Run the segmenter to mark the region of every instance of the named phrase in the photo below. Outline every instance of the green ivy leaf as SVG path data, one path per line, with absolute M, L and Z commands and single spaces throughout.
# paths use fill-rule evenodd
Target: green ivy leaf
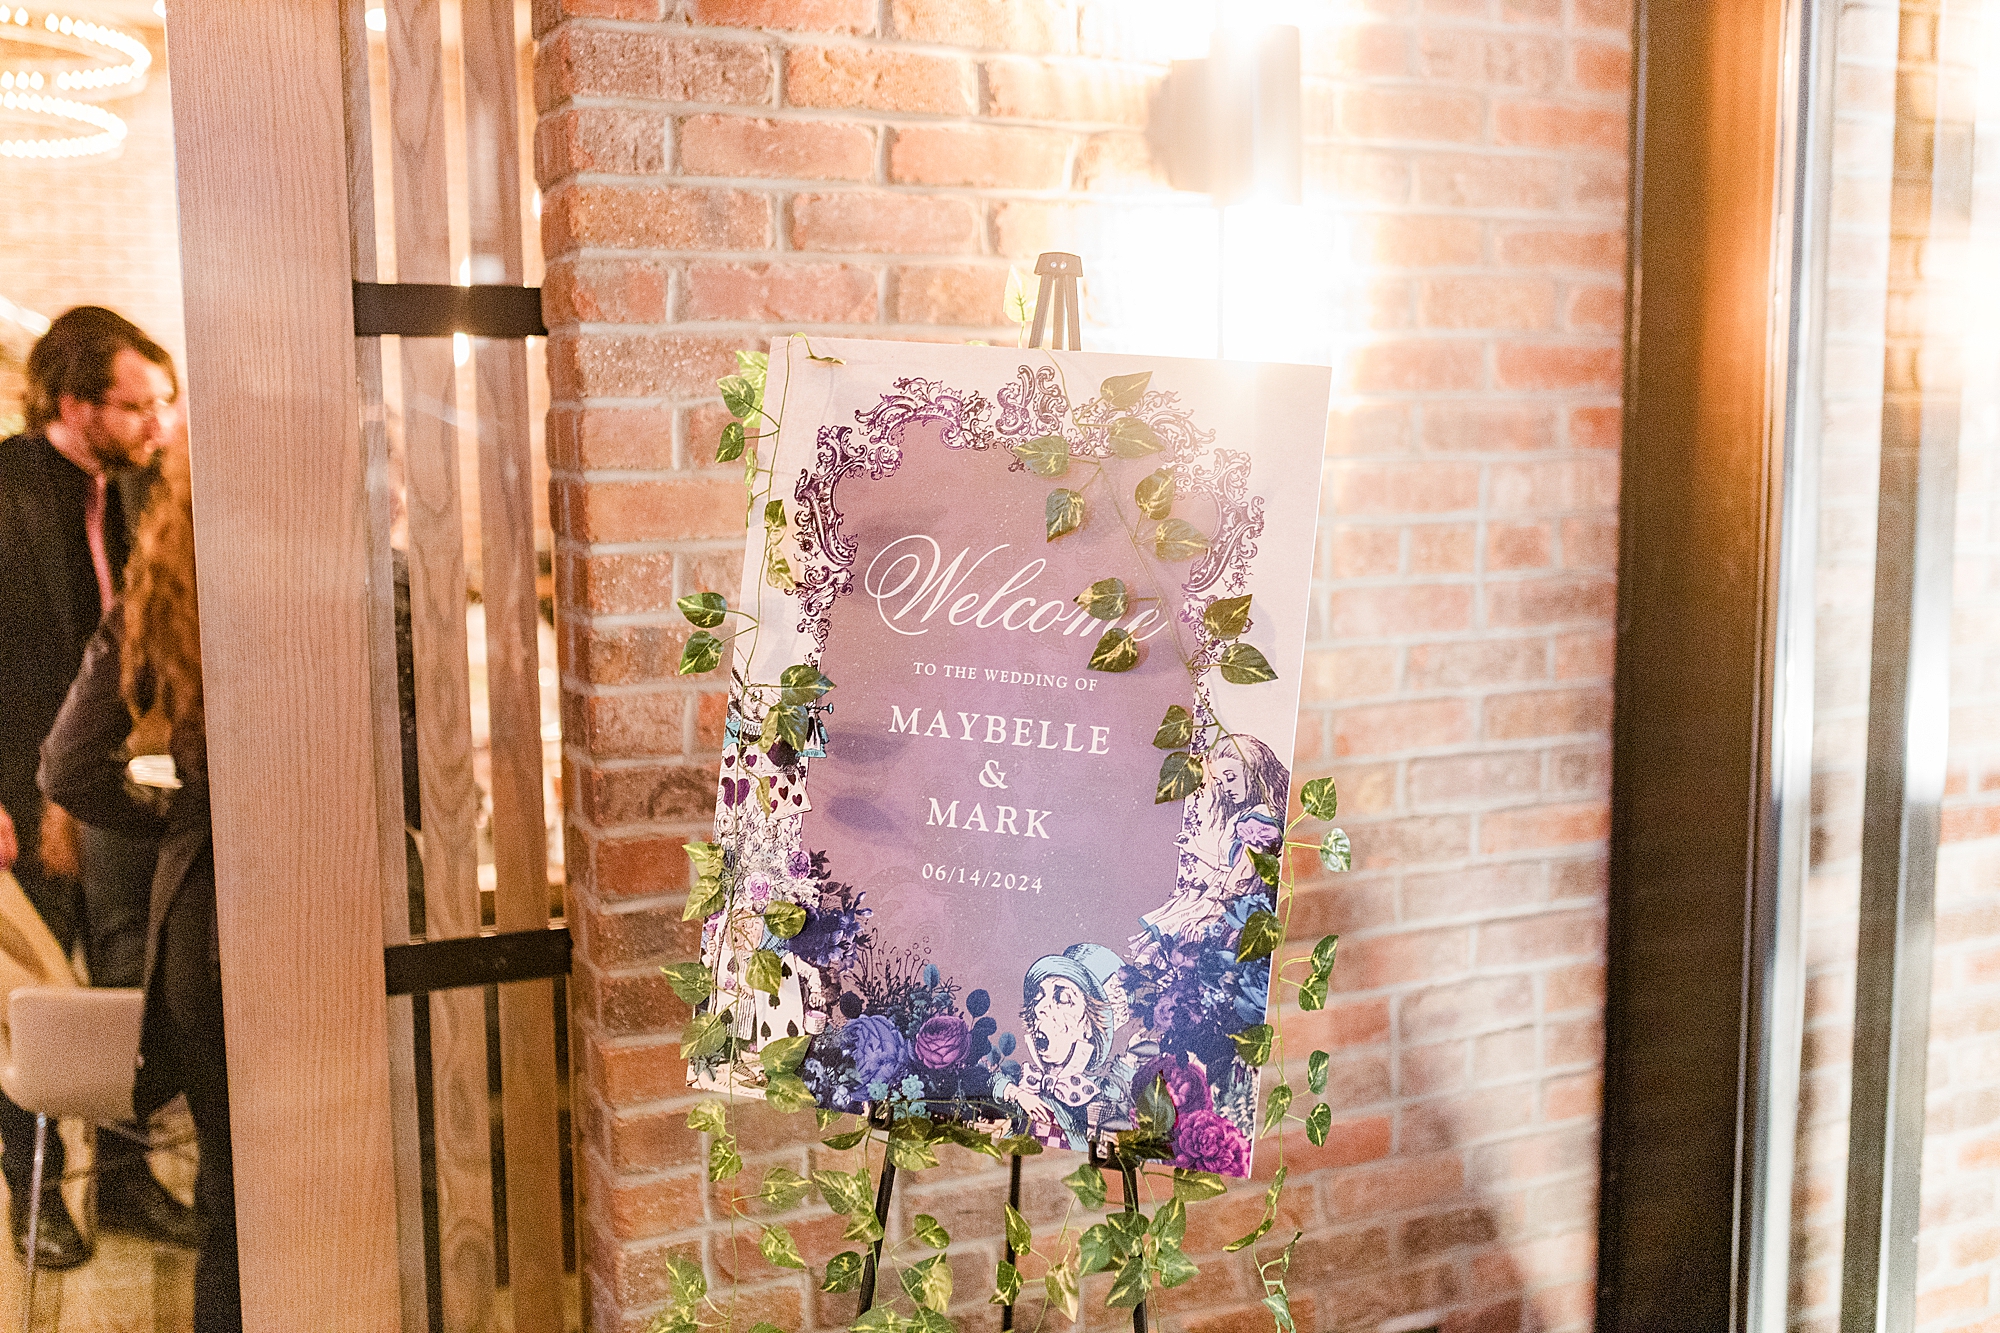
M 686 643 L 678 670 L 681 675 L 704 673 L 720 664 L 723 648 L 722 641 L 706 631 L 696 631 Z
M 810 714 L 805 707 L 783 704 L 772 710 L 770 716 L 775 719 L 776 735 L 796 750 L 804 750 L 807 746 L 811 731 Z
M 1259 1226 L 1247 1235 L 1225 1245 L 1223 1250 L 1227 1253 L 1235 1253 L 1252 1245 L 1270 1231 L 1275 1222 L 1277 1201 L 1288 1172 L 1286 1167 L 1280 1166 L 1275 1173 L 1272 1184 L 1266 1193 L 1264 1214 Z
M 1146 1262 L 1143 1255 L 1135 1255 L 1125 1262 L 1113 1284 L 1106 1303 L 1111 1308 L 1132 1308 L 1144 1299 L 1150 1283 Z
M 820 1169 L 811 1172 L 810 1179 L 820 1190 L 825 1203 L 834 1212 L 846 1215 L 865 1213 L 872 1217 L 873 1209 L 873 1183 L 866 1168 L 852 1173 Z
M 829 1148 L 842 1151 L 852 1149 L 868 1136 L 869 1129 L 864 1125 L 863 1127 L 822 1139 L 822 1143 Z
M 787 1229 L 781 1225 L 772 1224 L 764 1228 L 759 1240 L 759 1249 L 767 1261 L 777 1266 L 798 1269 L 807 1268 L 795 1241 Z
M 1319 777 L 1306 782 L 1301 792 L 1302 805 L 1306 814 L 1315 819 L 1326 820 L 1334 817 L 1337 810 L 1337 793 L 1334 780 L 1329 777 Z
M 1155 748 L 1168 749 L 1184 749 L 1190 745 L 1193 735 L 1193 718 L 1186 708 L 1176 704 L 1168 707 L 1152 741 Z
M 995 1146 L 1001 1154 L 1027 1157 L 1041 1154 L 1045 1150 L 1039 1141 L 1028 1135 L 1021 1135 L 1000 1139 Z
M 764 1090 L 766 1101 L 781 1112 L 789 1114 L 806 1109 L 815 1103 L 812 1092 L 802 1079 L 794 1074 L 775 1074 L 768 1077 Z
M 1330 971 L 1334 963 L 1339 939 L 1339 935 L 1328 935 L 1323 937 L 1316 943 L 1311 956 L 1314 967 Z
M 773 499 L 766 502 L 763 513 L 764 523 L 767 529 L 782 530 L 788 525 L 782 500 Z
M 913 1322 L 897 1314 L 891 1306 L 879 1305 L 858 1317 L 850 1327 L 853 1333 L 900 1333 L 913 1326 Z
M 1063 488 L 1056 488 L 1049 493 L 1045 503 L 1046 540 L 1052 541 L 1079 527 L 1085 519 L 1085 509 L 1081 495 L 1077 492 Z
M 1204 626 L 1213 637 L 1220 640 L 1233 639 L 1243 633 L 1248 626 L 1251 597 L 1247 595 L 1217 600 L 1205 609 L 1202 617 Z
M 1275 1033 L 1267 1023 L 1247 1027 L 1231 1036 L 1239 1057 L 1252 1068 L 1259 1068 L 1270 1060 Z
M 1173 1288 L 1183 1284 L 1198 1275 L 1199 1269 L 1178 1247 L 1162 1247 L 1158 1254 L 1155 1269 L 1159 1285 L 1164 1288 Z
M 1095 582 L 1073 600 L 1091 617 L 1102 620 L 1116 620 L 1127 613 L 1127 588 L 1118 578 L 1109 578 Z
M 1088 1210 L 1102 1208 L 1107 1196 L 1107 1187 L 1104 1175 L 1097 1167 L 1084 1163 L 1062 1180 Z
M 1109 377 L 1103 381 L 1100 388 L 1100 396 L 1107 405 L 1115 409 L 1128 409 L 1138 404 L 1149 384 L 1152 371 Z
M 1072 1322 L 1076 1321 L 1078 1310 L 1078 1285 L 1077 1274 L 1068 1263 L 1052 1267 L 1045 1276 L 1044 1282 L 1047 1303 L 1051 1306 L 1061 1309 Z
M 941 1250 L 946 1249 L 951 1244 L 949 1233 L 932 1215 L 919 1213 L 912 1221 L 912 1230 L 917 1239 L 930 1248 Z
M 1120 1210 L 1107 1216 L 1106 1223 L 1119 1238 L 1122 1246 L 1121 1254 L 1127 1253 L 1146 1237 L 1148 1226 L 1148 1219 L 1135 1211 Z
M 834 684 L 814 667 L 805 663 L 786 667 L 780 676 L 781 704 L 794 706 L 810 704 L 834 688 Z
M 1275 1325 L 1280 1333 L 1296 1333 L 1296 1325 L 1290 1309 L 1287 1290 L 1281 1283 L 1269 1289 L 1260 1303 L 1273 1315 Z
M 1311 1012 L 1324 1010 L 1328 998 L 1330 973 L 1319 969 L 1314 969 L 1302 985 L 1298 997 L 1298 1002 L 1301 1010 Z
M 1022 1289 L 1022 1278 L 1017 1267 L 1013 1264 L 1003 1260 L 997 1264 L 994 1295 L 989 1298 L 989 1304 L 1011 1305 L 1016 1302 Z
M 1100 1222 L 1084 1230 L 1078 1241 L 1077 1262 L 1080 1275 L 1088 1275 L 1110 1267 L 1124 1258 L 1129 1249 L 1129 1243 L 1105 1223 Z
M 684 844 L 682 850 L 689 860 L 694 873 L 699 877 L 710 877 L 719 876 L 725 867 L 725 850 L 718 844 L 706 841 L 692 841 Z
M 744 421 L 757 413 L 761 405 L 762 393 L 761 388 L 744 375 L 732 375 L 717 381 L 726 408 L 737 421 Z
M 774 951 L 760 949 L 753 952 L 743 971 L 744 983 L 751 989 L 774 995 L 778 992 L 782 981 L 783 962 Z
M 1332 828 L 1324 836 L 1319 849 L 1323 864 L 1329 871 L 1344 872 L 1351 870 L 1352 862 L 1352 850 L 1349 838 L 1341 828 Z
M 774 937 L 788 939 L 796 937 L 806 924 L 807 914 L 800 905 L 788 902 L 778 902 L 768 907 L 763 915 L 765 926 Z
M 1135 1101 L 1135 1116 L 1138 1128 L 1146 1132 L 1164 1136 L 1171 1135 L 1176 1121 L 1176 1108 L 1163 1076 L 1156 1076 L 1152 1083 L 1138 1091 Z
M 1139 651 L 1137 642 L 1128 630 L 1113 627 L 1102 635 L 1094 649 L 1088 663 L 1090 669 L 1108 672 L 1121 672 L 1131 670 L 1139 661 Z
M 705 1000 L 713 992 L 713 977 L 705 966 L 696 962 L 683 962 L 664 966 L 660 970 L 667 978 L 670 986 L 678 998 L 689 1005 L 696 1005 Z
M 761 391 L 765 383 L 768 367 L 768 354 L 762 350 L 738 349 L 733 353 L 740 373 Z
M 1069 443 L 1060 435 L 1045 435 L 1011 447 L 1013 451 L 1033 474 L 1045 478 L 1056 478 L 1065 474 L 1070 464 L 1071 454 Z
M 677 1255 L 668 1254 L 665 1258 L 671 1295 L 675 1304 L 683 1306 L 692 1305 L 705 1297 L 707 1290 L 705 1275 L 699 1264 Z
M 1155 804 L 1181 800 L 1190 795 L 1201 786 L 1203 774 L 1202 762 L 1183 749 L 1167 755 L 1163 760 L 1156 789 Z
M 1282 1130 L 1284 1118 L 1293 1100 L 1294 1090 L 1287 1084 L 1280 1083 L 1272 1088 L 1268 1097 L 1265 1112 L 1265 1125 L 1262 1135 L 1269 1136 Z
M 682 921 L 704 919 L 720 907 L 724 896 L 723 885 L 718 877 L 711 875 L 698 879 L 690 889 L 684 909 Z
M 715 457 L 717 462 L 728 462 L 737 460 L 743 456 L 746 440 L 746 431 L 743 421 L 733 420 L 723 427 L 718 443 Z
M 1179 561 L 1188 560 L 1207 551 L 1209 547 L 1208 539 L 1192 525 L 1183 520 L 1170 518 L 1159 524 L 1152 538 L 1157 556 L 1164 560 Z
M 766 1044 L 758 1053 L 759 1063 L 768 1076 L 795 1073 L 805 1058 L 811 1037 L 805 1035 L 783 1038 Z
M 957 1333 L 956 1326 L 948 1316 L 925 1308 L 919 1308 L 911 1325 L 916 1333 Z
M 1010 1202 L 1003 1205 L 1005 1212 L 1005 1231 L 1007 1243 L 1018 1256 L 1032 1253 L 1032 1229 L 1023 1216 Z
M 1281 864 L 1278 855 L 1253 850 L 1249 853 L 1253 866 L 1264 883 L 1273 888 L 1277 887 L 1281 871 Z
M 1323 1050 L 1314 1050 L 1309 1057 L 1307 1077 L 1309 1091 L 1315 1095 L 1322 1094 L 1326 1089 L 1330 1057 L 1329 1053 Z
M 1155 1161 L 1170 1161 L 1175 1155 L 1172 1140 L 1165 1134 L 1141 1128 L 1118 1131 L 1115 1137 L 1115 1155 L 1121 1164 L 1137 1167 L 1145 1163 Z
M 1170 470 L 1162 468 L 1142 479 L 1135 488 L 1135 500 L 1141 512 L 1148 518 L 1162 520 L 1169 517 L 1175 500 L 1175 478 Z
M 1197 1201 L 1218 1196 L 1226 1192 L 1227 1186 L 1225 1181 L 1216 1173 L 1192 1171 L 1176 1168 L 1174 1172 L 1174 1197 L 1183 1201 Z
M 892 1138 L 888 1142 L 888 1153 L 891 1161 L 901 1170 L 920 1170 L 938 1166 L 938 1160 L 930 1144 L 919 1140 Z
M 1323 1146 L 1328 1136 L 1331 1120 L 1331 1108 L 1327 1102 L 1318 1102 L 1307 1117 L 1307 1137 L 1314 1146 Z
M 1216 664 L 1225 681 L 1234 684 L 1244 685 L 1268 682 L 1277 679 L 1277 674 L 1257 648 L 1247 643 L 1233 642 L 1219 656 Z
M 1010 265 L 1007 281 L 1003 293 L 1003 311 L 1008 321 L 1025 326 L 1032 321 L 1039 294 L 1039 283 L 1031 292 L 1026 275 L 1016 268 Z
M 1236 956 L 1237 962 L 1246 962 L 1269 956 L 1282 941 L 1282 928 L 1276 916 L 1268 910 L 1259 909 L 1249 916 L 1240 934 Z
M 686 1123 L 689 1129 L 701 1133 L 720 1133 L 726 1131 L 726 1108 L 722 1102 L 710 1100 L 699 1103 L 689 1112 Z
M 733 1136 L 719 1135 L 714 1137 L 710 1144 L 707 1169 L 708 1177 L 714 1183 L 732 1178 L 743 1170 L 743 1162 L 737 1150 Z
M 825 1276 L 820 1288 L 824 1292 L 839 1294 L 855 1291 L 859 1286 L 864 1272 L 864 1260 L 862 1255 L 855 1251 L 844 1251 L 833 1256 L 826 1265 Z
M 1120 458 L 1134 459 L 1158 452 L 1164 447 L 1157 434 L 1150 425 L 1136 417 L 1126 416 L 1114 420 L 1109 426 L 1108 441 L 1111 451 Z
M 884 1227 L 872 1210 L 872 1204 L 868 1209 L 849 1214 L 849 1223 L 842 1231 L 842 1239 L 871 1244 L 884 1236 Z
M 676 605 L 687 620 L 702 629 L 711 629 L 723 624 L 727 604 L 722 594 L 713 592 L 690 593 L 676 600 Z
M 680 1057 L 693 1063 L 700 1061 L 722 1048 L 732 1028 L 722 1015 L 710 1013 L 697 1015 L 684 1027 L 680 1047 Z
M 952 1277 L 947 1256 L 937 1255 L 904 1269 L 900 1275 L 903 1288 L 913 1301 L 921 1307 L 943 1314 L 949 1306 L 952 1289 Z
M 812 1189 L 811 1183 L 786 1167 L 774 1167 L 766 1172 L 756 1196 L 759 1200 L 781 1211 L 795 1207 Z
M 1171 1247 L 1178 1248 L 1185 1236 L 1187 1214 L 1185 1203 L 1178 1199 L 1171 1199 L 1155 1211 L 1148 1229 L 1149 1234 L 1161 1248 Z

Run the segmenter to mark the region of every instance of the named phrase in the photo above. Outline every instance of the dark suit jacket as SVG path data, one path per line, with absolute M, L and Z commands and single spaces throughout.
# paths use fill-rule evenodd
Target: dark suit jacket
M 103 612 L 84 527 L 84 509 L 91 479 L 52 447 L 43 435 L 29 432 L 0 441 L 0 800 L 15 824 L 21 847 L 21 868 L 30 876 L 39 877 L 38 849 L 41 805 L 36 776 L 40 747 L 52 726 Z M 107 493 L 104 539 L 114 575 L 124 567 L 130 542 L 118 486 Z

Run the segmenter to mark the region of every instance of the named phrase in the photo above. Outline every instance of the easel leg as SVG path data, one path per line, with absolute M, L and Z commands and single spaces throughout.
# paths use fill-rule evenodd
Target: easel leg
M 871 1309 L 877 1284 L 878 1268 L 883 1247 L 883 1238 L 878 1235 L 865 1262 L 859 1293 L 857 1317 Z M 879 1228 L 885 1228 L 897 1169 L 892 1161 L 885 1161 L 875 1203 L 875 1215 Z
M 1126 1212 L 1135 1213 L 1139 1211 L 1138 1196 L 1138 1171 L 1135 1165 L 1127 1163 L 1121 1165 Z M 1148 1333 L 1148 1319 L 1146 1303 L 1143 1298 L 1133 1309 L 1133 1333 Z
M 1008 1204 L 1018 1212 L 1021 1198 L 1021 1156 L 1017 1154 L 1011 1156 Z M 1001 1326 L 1003 1333 L 1008 1333 L 1013 1327 L 1014 1309 L 1011 1302 L 1002 1307 Z M 1005 1245 L 1005 1259 L 1008 1264 L 1013 1264 L 1017 1257 L 1010 1238 Z

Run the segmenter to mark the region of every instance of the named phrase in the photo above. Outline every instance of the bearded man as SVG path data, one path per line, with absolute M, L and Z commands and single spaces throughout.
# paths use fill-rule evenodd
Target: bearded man
M 151 878 L 150 846 L 128 847 L 84 833 L 82 904 L 73 882 L 44 861 L 44 805 L 35 781 L 40 752 L 104 611 L 112 604 L 130 546 L 124 479 L 147 463 L 178 425 L 178 385 L 170 355 L 133 324 L 100 307 L 77 307 L 55 320 L 29 353 L 25 431 L 0 442 L 0 870 L 9 868 L 65 953 L 90 915 L 86 953 L 96 985 L 136 985 L 147 917 L 144 888 Z M 100 1225 L 183 1246 L 199 1243 L 200 1221 L 153 1178 L 139 1143 L 106 1131 L 98 1150 Z M 49 1136 L 37 1264 L 62 1269 L 85 1261 L 91 1254 L 56 1190 L 64 1171 L 60 1136 Z M 35 1117 L 0 1096 L 0 1169 L 9 1187 L 15 1250 L 24 1250 Z

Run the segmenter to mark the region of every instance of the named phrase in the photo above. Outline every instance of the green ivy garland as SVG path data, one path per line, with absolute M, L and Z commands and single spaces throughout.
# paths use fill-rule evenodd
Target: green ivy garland
M 752 1216 L 752 1206 L 786 1213 L 815 1193 L 846 1224 L 841 1237 L 871 1249 L 836 1252 L 819 1269 L 820 1291 L 846 1294 L 863 1288 L 872 1264 L 897 1278 L 850 1326 L 858 1333 L 954 1333 L 948 1231 L 930 1214 L 917 1214 L 908 1237 L 886 1249 L 878 1206 L 883 1168 L 918 1172 L 938 1165 L 937 1145 L 955 1144 L 994 1158 L 1043 1152 L 1032 1136 L 993 1138 L 969 1125 L 880 1109 L 876 1118 L 848 1116 L 818 1108 L 798 1072 L 811 1038 L 799 1036 L 768 1043 L 757 1054 L 763 1100 L 786 1113 L 813 1109 L 825 1148 L 853 1154 L 847 1170 L 770 1168 L 754 1189 L 725 1196 L 731 1219 L 757 1226 L 759 1252 L 773 1266 L 812 1271 L 787 1226 Z M 1087 1161 L 1063 1179 L 1073 1197 L 1055 1239 L 1037 1247 L 1031 1226 L 1011 1204 L 1003 1205 L 1010 1260 L 998 1262 L 989 1303 L 1012 1305 L 1030 1279 L 1023 1262 L 1033 1260 L 1050 1307 L 1077 1319 L 1081 1278 L 1112 1271 L 1107 1307 L 1134 1308 L 1155 1287 L 1179 1287 L 1199 1271 L 1182 1249 L 1188 1205 L 1226 1192 L 1221 1176 L 1166 1167 L 1176 1109 L 1162 1079 L 1137 1093 L 1134 1128 L 1117 1133 L 1102 1159 L 1147 1194 L 1151 1185 L 1167 1196 L 1147 1213 L 1136 1198 L 1086 1225 L 1075 1214 L 1106 1209 L 1109 1183 L 1100 1165 Z M 1100 459 L 1073 457 L 1063 436 L 1049 435 L 1013 447 L 1013 452 L 1038 478 L 1062 479 L 1073 466 L 1094 469 L 1080 488 L 1053 487 L 1045 503 L 1046 540 L 1053 541 L 1087 522 L 1089 490 L 1101 484 L 1155 596 L 1165 602 L 1156 564 L 1190 559 L 1208 549 L 1206 535 L 1173 516 L 1175 475 L 1163 467 L 1136 483 L 1130 519 Z M 748 521 L 762 514 L 764 582 L 787 592 L 797 585 L 783 548 L 789 522 L 758 448 L 782 417 L 765 410 L 766 353 L 738 351 L 739 372 L 717 382 L 731 421 L 722 431 L 715 458 L 744 461 Z M 745 1171 L 727 1113 L 733 1099 L 736 1037 L 728 1014 L 706 1007 L 715 987 L 708 968 L 696 959 L 663 967 L 672 989 L 695 1010 L 683 1033 L 680 1056 L 691 1061 L 721 1059 L 732 1072 L 727 1100 L 704 1100 L 688 1114 L 688 1126 L 708 1137 L 707 1177 L 719 1184 Z M 835 684 L 802 662 L 783 668 L 776 682 L 742 682 L 745 703 L 766 708 L 760 731 L 736 741 L 743 751 L 766 751 L 781 740 L 804 750 L 818 703 Z M 1152 742 L 1164 755 L 1154 802 L 1181 801 L 1204 781 L 1202 755 L 1234 739 L 1217 721 L 1199 739 L 1191 711 L 1178 703 L 1168 706 Z M 1294 1115 L 1278 1026 L 1260 1023 L 1233 1036 L 1239 1055 L 1254 1069 L 1277 1063 L 1260 1134 L 1272 1137 L 1289 1121 L 1302 1123 L 1312 1145 L 1325 1143 L 1333 1111 L 1324 1099 Z M 700 1264 L 669 1255 L 667 1306 L 647 1325 L 647 1333 L 735 1332 L 735 1303 L 711 1293 Z M 1250 596 L 1218 600 L 1204 612 L 1204 628 L 1225 646 L 1212 662 L 1195 663 L 1175 639 L 1191 682 L 1213 666 L 1229 683 L 1253 684 L 1277 678 L 1263 654 L 1237 638 L 1247 627 Z M 1279 954 L 1287 941 L 1297 859 L 1281 853 L 1251 853 L 1278 910 L 1252 913 L 1238 938 L 1238 962 Z M 722 663 L 729 642 L 714 633 L 733 614 L 754 637 L 757 618 L 706 590 L 678 598 L 677 607 L 694 627 L 678 669 L 684 675 L 709 672 Z M 721 910 L 727 932 L 738 909 L 722 844 L 698 841 L 687 846 L 694 874 L 682 920 L 703 920 Z M 1110 448 L 1121 459 L 1140 459 L 1163 448 L 1150 426 L 1132 414 L 1151 378 L 1143 372 L 1104 380 L 1098 397 L 1120 415 L 1109 426 Z M 1304 783 L 1299 816 L 1288 821 L 1283 848 L 1317 852 L 1330 871 L 1351 868 L 1349 837 L 1333 827 L 1316 843 L 1291 838 L 1300 823 L 1333 819 L 1338 803 L 1332 778 Z M 1276 963 L 1273 976 L 1296 989 L 1301 1010 L 1324 1009 L 1338 939 L 1328 934 L 1309 953 Z M 1299 1232 L 1280 1251 L 1258 1262 L 1264 1304 L 1281 1333 L 1295 1333 L 1286 1283 Z M 1095 619 L 1122 619 L 1133 596 L 1119 577 L 1092 582 L 1075 600 Z M 1274 1227 L 1287 1175 L 1282 1140 L 1259 1224 L 1223 1248 L 1232 1254 L 1259 1244 Z M 1124 628 L 1103 633 L 1089 656 L 1089 669 L 1119 673 L 1138 664 L 1138 645 Z M 783 964 L 776 953 L 759 949 L 744 966 L 745 985 L 776 994 Z M 784 902 L 762 912 L 764 926 L 778 939 L 792 938 L 804 927 L 803 908 Z M 1326 1090 L 1330 1056 L 1316 1049 L 1307 1060 L 1307 1089 L 1317 1098 Z M 756 799 L 772 808 L 768 779 L 758 779 Z M 748 1333 L 785 1333 L 759 1322 Z M 1304 979 L 1283 975 L 1303 965 Z

